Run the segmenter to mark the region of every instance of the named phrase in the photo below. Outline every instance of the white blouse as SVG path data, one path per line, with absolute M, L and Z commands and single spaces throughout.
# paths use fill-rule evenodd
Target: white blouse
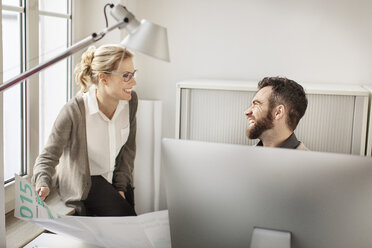
M 86 110 L 86 124 L 88 155 L 90 171 L 91 175 L 102 175 L 108 182 L 112 183 L 113 172 L 115 164 L 115 160 L 121 148 L 127 141 L 130 129 L 129 112 L 129 106 L 128 101 L 120 100 L 116 110 L 111 120 L 109 119 L 99 110 L 96 95 L 96 88 L 93 84 L 89 89 L 89 91 L 83 94 L 83 97 Z

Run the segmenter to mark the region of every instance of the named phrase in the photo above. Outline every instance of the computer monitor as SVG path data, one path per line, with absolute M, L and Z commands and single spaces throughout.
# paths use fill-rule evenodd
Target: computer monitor
M 167 201 L 170 222 L 172 247 L 250 247 L 252 234 L 255 227 L 291 232 L 291 248 L 372 248 L 372 159 L 354 155 L 337 154 L 274 148 L 254 147 L 250 146 L 169 139 L 163 139 L 163 161 Z

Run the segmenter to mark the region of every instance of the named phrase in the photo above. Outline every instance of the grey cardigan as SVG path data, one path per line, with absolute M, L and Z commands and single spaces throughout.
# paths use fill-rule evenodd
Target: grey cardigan
M 60 112 L 53 126 L 51 133 L 43 150 L 37 158 L 34 167 L 32 180 L 36 188 L 43 186 L 47 186 L 52 189 L 52 179 L 56 173 L 57 178 L 56 183 L 57 189 L 61 198 L 67 205 L 75 208 L 78 213 L 82 213 L 83 209 L 80 201 L 87 198 L 91 184 L 87 145 L 85 108 L 82 96 L 76 96 L 65 105 Z M 135 137 L 136 135 L 136 114 L 138 103 L 137 94 L 132 90 L 132 98 L 129 102 L 130 112 L 130 131 L 127 142 L 123 146 L 116 157 L 115 166 L 112 183 L 117 190 L 126 191 L 127 186 L 133 186 L 133 172 L 136 149 Z

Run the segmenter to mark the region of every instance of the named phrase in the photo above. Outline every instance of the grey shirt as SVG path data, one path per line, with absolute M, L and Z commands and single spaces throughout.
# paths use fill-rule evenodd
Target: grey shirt
M 308 150 L 308 149 L 303 143 L 299 141 L 294 133 L 293 133 L 278 147 L 283 148 L 293 149 L 304 150 Z M 263 142 L 260 140 L 258 144 L 257 142 L 257 146 L 263 146 Z
M 47 187 L 52 188 L 52 178 L 56 175 L 56 179 L 57 188 L 62 200 L 68 205 L 76 208 L 77 212 L 82 212 L 82 205 L 80 201 L 87 198 L 91 185 L 88 155 L 87 148 L 86 125 L 84 100 L 81 96 L 77 96 L 69 101 L 61 110 L 52 128 L 52 131 L 44 148 L 37 158 L 34 167 L 32 180 L 36 188 L 48 186 Z M 116 157 L 112 183 L 116 189 L 125 192 L 128 185 L 133 186 L 133 173 L 136 148 L 135 138 L 136 134 L 136 114 L 138 103 L 137 94 L 132 90 L 132 98 L 129 102 L 130 120 L 130 131 L 127 142 L 123 146 Z

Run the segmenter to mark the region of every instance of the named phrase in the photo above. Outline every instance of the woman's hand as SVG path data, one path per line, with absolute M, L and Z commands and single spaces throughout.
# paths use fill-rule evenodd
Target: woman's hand
M 40 199 L 44 201 L 47 196 L 49 195 L 50 191 L 49 187 L 41 187 L 36 190 L 40 198 Z
M 126 199 L 123 191 L 118 191 L 121 196 L 125 199 Z

